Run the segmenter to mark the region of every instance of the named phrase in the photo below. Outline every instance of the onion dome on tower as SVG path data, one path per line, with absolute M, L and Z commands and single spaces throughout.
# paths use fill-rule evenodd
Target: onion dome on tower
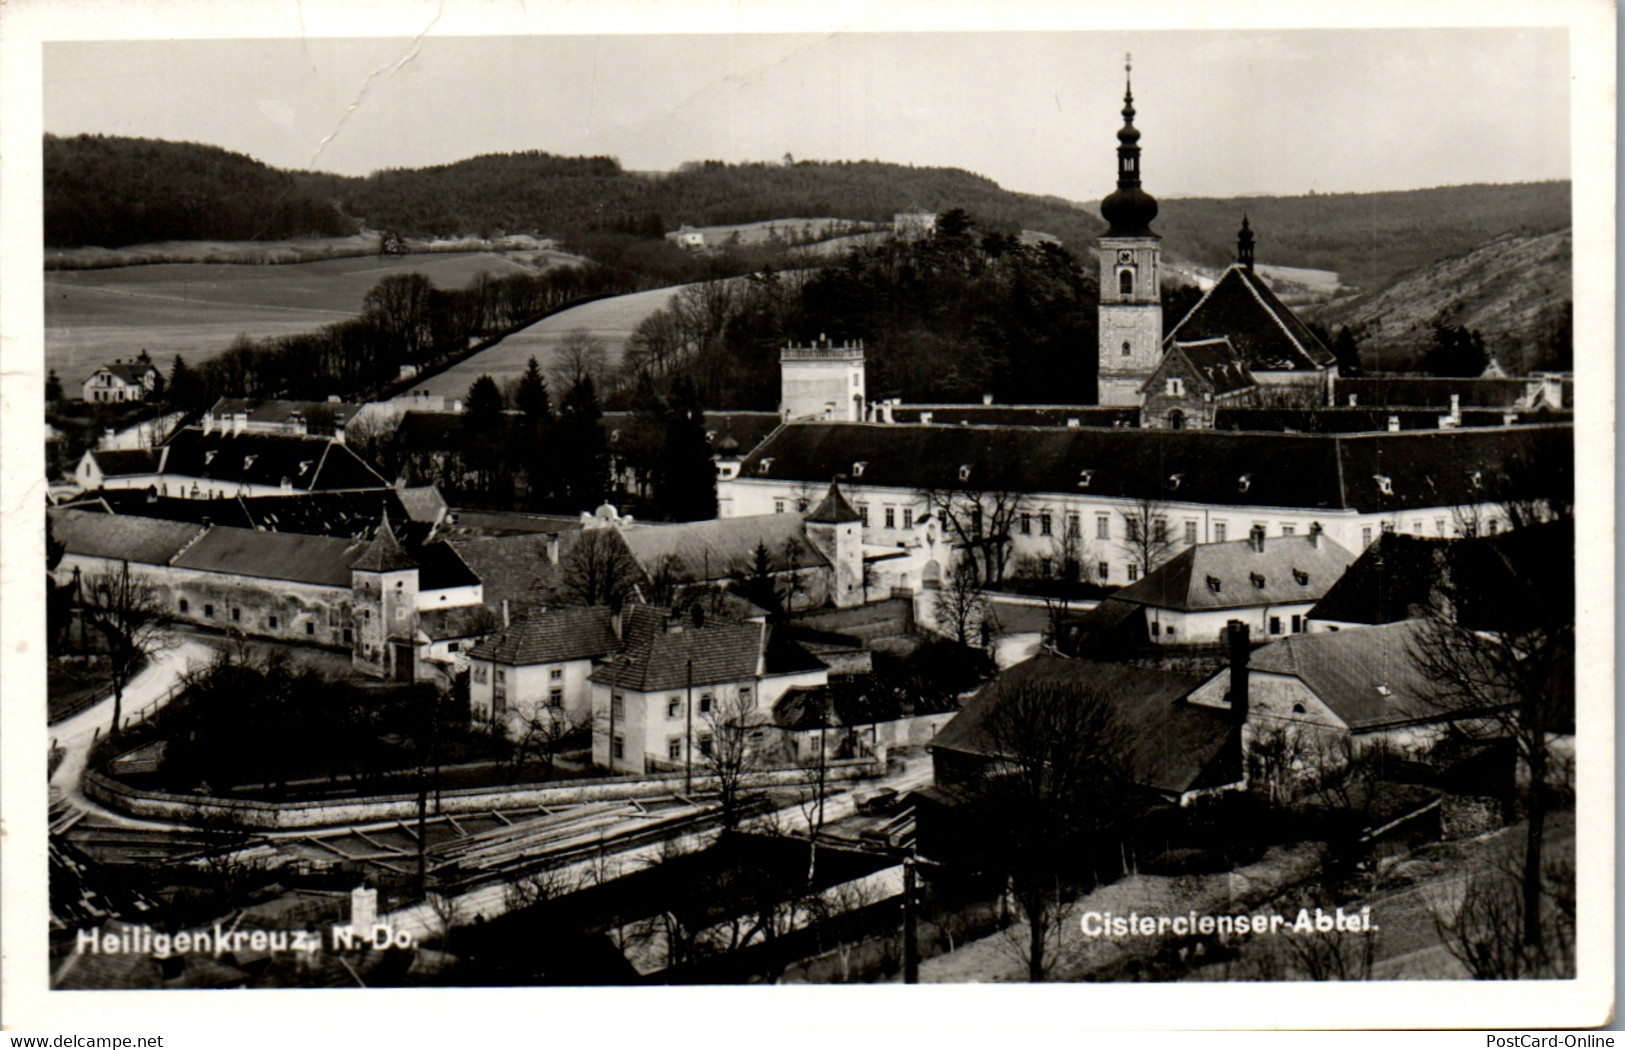
M 1156 236 L 1149 226 L 1158 213 L 1157 200 L 1141 188 L 1139 132 L 1133 125 L 1135 111 L 1132 104 L 1131 81 L 1126 77 L 1125 105 L 1122 112 L 1126 122 L 1119 132 L 1117 189 L 1102 201 L 1101 214 L 1110 226 L 1106 236 Z M 1131 73 L 1131 63 L 1125 63 L 1125 73 Z

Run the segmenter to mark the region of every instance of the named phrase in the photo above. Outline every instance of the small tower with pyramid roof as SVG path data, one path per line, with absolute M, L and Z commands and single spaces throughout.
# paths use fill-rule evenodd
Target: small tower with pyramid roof
M 862 532 L 861 518 L 842 493 L 837 481 L 833 481 L 822 501 L 803 519 L 808 540 L 830 563 L 832 568 L 830 597 L 838 607 L 860 604 L 865 600 L 864 587 Z
M 416 606 L 419 587 L 418 565 L 400 543 L 393 530 L 386 509 L 371 539 L 365 542 L 351 565 L 352 607 L 355 640 L 351 664 L 363 672 L 409 682 L 415 679 Z

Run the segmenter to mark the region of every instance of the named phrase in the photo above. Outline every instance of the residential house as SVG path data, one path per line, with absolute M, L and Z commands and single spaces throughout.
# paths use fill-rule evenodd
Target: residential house
M 510 621 L 469 650 L 471 712 L 477 720 L 503 720 L 511 724 L 529 719 L 545 708 L 552 708 L 573 724 L 585 724 L 591 717 L 593 687 L 589 677 L 596 666 L 621 648 L 614 615 L 603 607 L 520 607 L 513 611 Z
M 1311 523 L 1306 535 L 1267 537 L 1262 527 L 1255 527 L 1247 539 L 1222 543 L 1200 544 L 1185 548 L 1142 579 L 1116 593 L 1115 601 L 1142 607 L 1151 641 L 1165 644 L 1223 641 L 1228 622 L 1239 620 L 1248 624 L 1257 638 L 1274 637 L 1303 632 L 1308 614 L 1355 559 L 1353 554 L 1324 536 L 1317 523 Z
M 153 365 L 133 360 L 128 362 L 117 360 L 111 364 L 102 365 L 83 381 L 82 397 L 85 402 L 102 404 L 144 401 L 151 395 L 159 379 L 159 373 Z
M 151 449 L 129 450 L 104 450 L 92 449 L 84 453 L 74 472 L 74 477 L 81 490 L 88 492 L 103 489 L 143 489 L 156 486 L 159 479 L 160 453 Z
M 592 673 L 593 762 L 616 773 L 683 769 L 689 764 L 702 769 L 717 732 L 742 732 L 751 725 L 749 746 L 767 748 L 773 744 L 769 726 L 773 704 L 791 687 L 826 685 L 829 668 L 795 643 L 776 638 L 766 623 L 720 620 L 695 612 L 685 615 L 650 606 L 637 606 L 626 614 L 622 651 Z

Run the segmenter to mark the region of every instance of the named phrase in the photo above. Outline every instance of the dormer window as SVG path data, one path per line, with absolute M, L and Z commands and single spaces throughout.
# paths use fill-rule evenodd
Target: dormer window
M 852 469 L 852 477 L 857 478 L 862 477 L 867 465 L 867 461 L 854 461 Z
M 773 457 L 764 457 L 759 461 L 758 468 L 758 473 L 764 475 L 769 473 L 772 464 L 774 460 Z
M 1295 568 L 1291 571 L 1295 580 L 1299 586 L 1307 586 L 1309 582 L 1309 573 Z
M 1386 495 L 1394 495 L 1392 479 L 1388 476 L 1379 474 L 1372 477 L 1376 483 L 1381 494 Z
M 206 466 L 210 465 L 217 454 L 215 450 L 210 450 L 205 452 L 204 457 L 204 465 Z
M 1469 475 L 1471 484 L 1474 489 L 1482 489 L 1482 470 L 1473 470 Z
M 1248 492 L 1254 476 L 1250 472 L 1240 476 L 1238 480 L 1238 492 L 1243 493 Z
M 300 461 L 298 475 L 302 477 L 307 473 L 309 469 L 314 463 L 314 461 L 307 460 L 305 461 Z
M 1078 488 L 1089 489 L 1095 471 L 1092 469 L 1084 469 L 1079 472 Z
M 963 464 L 959 466 L 958 477 L 959 481 L 963 483 L 970 480 L 972 466 L 968 464 Z
M 1168 485 L 1170 491 L 1177 491 L 1182 481 L 1183 477 L 1183 473 L 1174 473 L 1169 476 Z
M 1206 583 L 1210 591 L 1216 594 L 1222 592 L 1222 582 L 1220 578 L 1210 575 L 1206 576 Z
M 1266 586 L 1266 579 L 1264 575 L 1255 572 L 1250 574 L 1251 581 L 1254 587 L 1261 590 Z
M 249 454 L 244 457 L 243 468 L 246 471 L 252 466 L 257 457 L 257 454 Z

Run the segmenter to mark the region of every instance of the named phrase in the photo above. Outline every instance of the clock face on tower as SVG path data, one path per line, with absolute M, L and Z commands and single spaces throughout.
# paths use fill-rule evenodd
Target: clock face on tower
M 1133 261 L 1133 253 L 1128 250 L 1120 250 L 1117 261 L 1121 264 L 1131 264 Z

